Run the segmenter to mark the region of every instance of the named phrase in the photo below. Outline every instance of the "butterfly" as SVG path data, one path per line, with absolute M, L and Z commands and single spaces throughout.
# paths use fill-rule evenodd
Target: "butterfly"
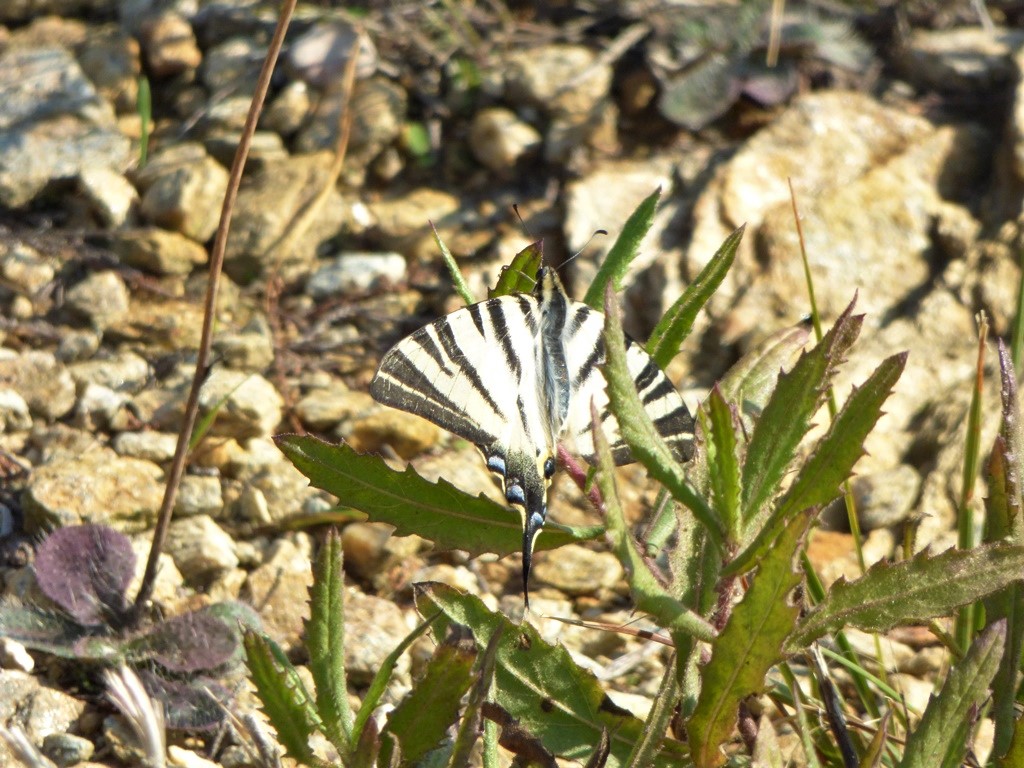
M 590 463 L 595 463 L 591 408 L 596 408 L 617 465 L 632 462 L 630 450 L 620 437 L 617 421 L 609 411 L 605 380 L 601 368 L 605 360 L 602 313 L 569 298 L 554 270 L 541 266 L 533 293 L 508 295 L 489 299 L 455 311 L 406 336 L 385 354 L 370 387 L 371 395 L 380 403 L 416 414 L 477 445 L 489 469 L 501 477 L 506 502 L 521 514 L 523 527 L 522 553 L 524 602 L 529 607 L 529 580 L 534 542 L 547 517 L 547 493 L 556 469 L 557 448 L 560 442 Z M 648 416 L 679 458 L 689 459 L 693 451 L 693 419 L 672 382 L 637 342 L 627 338 L 626 363 Z

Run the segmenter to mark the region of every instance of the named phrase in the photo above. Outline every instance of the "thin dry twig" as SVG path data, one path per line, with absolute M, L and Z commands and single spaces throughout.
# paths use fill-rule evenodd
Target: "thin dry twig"
M 165 544 L 176 495 L 184 470 L 189 444 L 198 413 L 199 394 L 208 371 L 219 285 L 230 224 L 245 164 L 273 73 L 297 0 L 285 0 L 265 59 L 232 165 L 209 263 L 209 273 L 202 331 L 196 357 L 196 369 L 179 432 L 178 439 L 154 533 L 146 569 L 133 608 L 133 618 L 137 622 L 152 595 L 156 578 L 159 556 Z

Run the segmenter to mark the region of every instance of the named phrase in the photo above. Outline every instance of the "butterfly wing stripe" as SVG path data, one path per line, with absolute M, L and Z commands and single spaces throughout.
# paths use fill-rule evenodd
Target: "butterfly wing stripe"
M 377 375 L 371 384 L 370 393 L 378 402 L 425 417 L 447 430 L 478 445 L 488 444 L 496 438 L 467 416 L 464 410 L 436 387 L 420 368 L 413 363 L 401 348 L 395 347 L 385 358 Z
M 495 413 L 503 419 L 509 418 L 492 397 L 473 362 L 466 355 L 454 336 L 450 322 L 438 321 L 430 327 L 436 332 L 445 352 L 452 364 L 458 367 L 459 371 L 469 382 L 478 395 L 490 406 Z M 479 341 L 483 341 L 482 334 Z
M 494 335 L 501 347 L 512 378 L 519 382 L 522 375 L 522 367 L 518 355 L 513 347 L 508 325 L 503 307 L 512 303 L 510 302 L 489 301 L 484 303 Z M 475 308 L 482 305 L 474 305 Z

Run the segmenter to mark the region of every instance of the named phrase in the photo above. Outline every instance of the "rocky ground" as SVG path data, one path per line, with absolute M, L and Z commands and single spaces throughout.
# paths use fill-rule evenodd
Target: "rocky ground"
M 888 557 L 911 521 L 919 548 L 951 545 L 979 310 L 1005 335 L 1018 305 L 1024 170 L 1024 19 L 1014 3 L 988 3 L 987 29 L 970 2 L 863 10 L 853 5 L 787 2 L 777 67 L 767 67 L 767 5 L 599 2 L 542 13 L 524 5 L 391 3 L 346 13 L 317 3 L 299 4 L 235 208 L 218 311 L 215 359 L 200 405 L 218 416 L 182 483 L 154 601 L 166 615 L 220 600 L 240 598 L 258 609 L 267 631 L 290 652 L 299 649 L 316 530 L 294 524 L 318 519 L 334 506 L 285 460 L 270 439 L 280 431 L 311 431 L 371 452 L 389 448 L 430 477 L 442 476 L 471 492 L 494 489 L 475 451 L 454 444 L 428 423 L 375 405 L 365 390 L 381 353 L 404 333 L 458 305 L 429 229 L 432 220 L 480 297 L 513 253 L 540 237 L 550 264 L 581 252 L 565 269 L 569 290 L 579 296 L 629 212 L 659 186 L 663 202 L 624 295 L 628 327 L 641 337 L 735 227 L 748 224 L 736 265 L 671 370 L 693 405 L 741 354 L 809 312 L 787 181 L 796 191 L 821 313 L 828 324 L 857 292 L 866 330 L 839 382 L 840 396 L 890 353 L 910 350 L 908 367 L 860 465 L 856 486 L 869 559 Z M 128 533 L 143 563 L 189 382 L 201 323 L 207 259 L 242 122 L 275 19 L 275 5 L 252 1 L 6 0 L 0 7 L 0 425 L 4 596 L 25 601 L 40 600 L 31 567 L 32 543 L 51 528 L 92 521 Z M 347 660 L 353 686 L 363 685 L 415 621 L 409 585 L 425 579 L 453 583 L 517 610 L 519 575 L 514 558 L 473 562 L 358 521 L 343 529 L 349 592 Z M 0 724 L 19 724 L 62 765 L 132 761 L 110 709 L 51 659 L 7 644 L 0 673 Z M 620 565 L 601 547 L 570 547 L 536 561 L 536 612 L 617 623 L 631 618 Z M 663 657 L 625 639 L 544 621 L 544 630 L 623 692 L 616 702 L 643 711 Z M 936 649 L 891 642 L 895 679 L 914 702 L 929 693 Z M 339 180 L 332 177 L 345 69 L 360 28 L 369 36 L 357 59 L 351 136 Z M 827 579 L 857 571 L 848 536 L 838 524 L 816 536 L 812 555 Z M 557 488 L 551 516 L 569 524 L 593 519 L 564 483 Z M 215 756 L 224 766 L 247 764 L 229 739 Z M 642 473 L 635 472 L 634 514 L 647 510 Z M 982 444 L 990 444 L 996 424 L 992 398 Z M 201 754 L 213 741 L 194 738 L 188 745 Z

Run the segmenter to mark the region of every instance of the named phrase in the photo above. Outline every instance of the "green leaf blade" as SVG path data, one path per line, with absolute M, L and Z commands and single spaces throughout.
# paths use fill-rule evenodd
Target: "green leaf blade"
M 403 764 L 416 765 L 428 753 L 440 745 L 450 727 L 458 720 L 461 699 L 473 683 L 472 668 L 477 655 L 473 646 L 445 643 L 438 646 L 427 665 L 424 674 L 415 687 L 390 714 L 384 732 L 394 735 L 400 747 Z M 387 762 L 390 740 L 384 740 L 381 754 Z
M 392 470 L 379 457 L 359 454 L 347 445 L 332 445 L 311 436 L 281 435 L 275 439 L 278 446 L 313 485 L 337 496 L 342 503 L 364 512 L 371 520 L 394 525 L 397 535 L 417 534 L 432 541 L 440 548 L 465 550 L 474 555 L 489 552 L 504 555 L 520 551 L 522 543 L 521 520 L 513 511 L 482 496 L 473 497 L 441 479 L 437 484 L 422 479 L 410 466 L 403 472 Z M 601 527 L 570 529 L 549 524 L 537 541 L 537 549 L 545 550 L 594 538 L 604 532 Z
M 508 266 L 502 268 L 499 278 L 494 288 L 489 291 L 489 299 L 517 293 L 530 293 L 537 283 L 536 276 L 543 262 L 543 240 L 531 244 L 517 254 Z
M 716 385 L 705 401 L 701 416 L 705 422 L 706 458 L 711 491 L 714 507 L 729 532 L 731 540 L 738 541 L 740 532 L 741 474 L 741 429 L 738 416 L 722 395 L 720 389 Z
M 809 513 L 793 519 L 773 551 L 763 560 L 750 588 L 734 609 L 725 627 L 712 644 L 711 659 L 701 672 L 702 686 L 696 708 L 687 726 L 693 759 L 698 768 L 709 768 L 720 765 L 726 760 L 721 748 L 735 728 L 741 702 L 748 696 L 762 690 L 767 671 L 783 657 L 783 644 L 793 628 L 799 613 L 799 606 L 791 597 L 792 591 L 802 582 L 802 571 L 796 563 L 796 552 L 803 542 L 812 518 Z
M 862 385 L 854 390 L 802 467 L 789 488 L 777 504 L 751 545 L 727 567 L 726 572 L 731 575 L 741 573 L 764 555 L 792 515 L 809 508 L 819 508 L 839 496 L 840 486 L 852 473 L 853 467 L 862 455 L 864 441 L 882 414 L 882 407 L 903 371 L 907 360 L 907 353 L 901 353 L 884 360 Z
M 697 315 L 721 284 L 732 265 L 745 229 L 745 224 L 729 235 L 711 259 L 657 324 L 646 345 L 647 352 L 663 370 L 678 353 L 680 347 L 691 331 Z
M 756 517 L 770 498 L 774 495 L 799 446 L 810 427 L 810 420 L 821 404 L 836 368 L 858 335 L 863 321 L 863 316 L 852 316 L 852 302 L 817 346 L 802 355 L 790 372 L 780 375 L 776 387 L 752 433 L 743 470 L 743 517 L 748 521 Z
M 610 408 L 617 418 L 622 439 L 628 444 L 635 459 L 682 504 L 691 510 L 706 528 L 713 542 L 720 547 L 725 531 L 722 522 L 706 502 L 693 488 L 671 450 L 657 431 L 639 398 L 633 379 L 629 372 L 626 360 L 625 338 L 613 293 L 609 287 L 606 294 L 604 342 L 606 349 L 605 375 Z
M 631 263 L 636 257 L 643 239 L 651 228 L 661 193 L 660 186 L 641 203 L 626 221 L 618 238 L 605 257 L 583 300 L 587 305 L 601 312 L 604 301 L 605 288 L 610 282 L 617 291 L 620 287 L 622 278 L 627 272 Z
M 310 617 L 306 622 L 306 646 L 310 655 L 309 667 L 315 685 L 317 709 L 324 723 L 325 734 L 342 755 L 347 754 L 352 744 L 352 713 L 349 705 L 344 664 L 344 593 L 343 556 L 340 537 L 332 528 L 318 555 L 314 570 L 314 580 L 310 592 Z
M 470 305 L 476 302 L 468 285 L 462 275 L 455 258 L 446 245 L 441 239 L 436 227 L 431 222 L 431 227 L 435 241 L 442 253 L 442 257 L 451 277 L 454 288 L 466 305 Z
M 1024 546 L 999 543 L 982 545 L 971 550 L 950 549 L 935 556 L 924 552 L 909 560 L 891 564 L 882 562 L 875 565 L 862 577 L 851 582 L 841 579 L 832 585 L 824 601 L 806 615 L 789 643 L 790 650 L 796 652 L 823 635 L 849 624 L 869 632 L 883 633 L 899 624 L 922 623 L 931 619 L 950 615 L 963 605 L 986 598 L 1018 580 L 1024 572 Z
M 989 686 L 997 672 L 1004 649 L 1006 627 L 1004 621 L 987 627 L 977 638 L 964 658 L 950 672 L 939 694 L 931 698 L 919 724 L 908 737 L 900 768 L 930 768 L 942 765 L 961 765 L 967 746 L 964 742 L 964 725 L 977 717 L 977 712 L 989 696 Z
M 287 755 L 306 765 L 319 765 L 310 745 L 310 737 L 323 727 L 310 696 L 297 672 L 278 646 L 266 636 L 248 629 L 243 636 L 248 668 L 262 706 L 278 736 L 278 740 L 285 749 Z
M 623 766 L 633 746 L 642 736 L 643 722 L 614 704 L 593 675 L 577 666 L 564 647 L 547 643 L 530 624 L 515 625 L 502 615 L 489 611 L 478 598 L 460 593 L 450 586 L 434 583 L 419 586 L 415 601 L 422 616 L 440 611 L 444 618 L 434 625 L 437 632 L 444 632 L 451 623 L 460 624 L 471 631 L 478 644 L 486 643 L 500 625 L 504 628 L 497 650 L 497 660 L 492 691 L 495 702 L 517 720 L 521 728 L 539 739 L 548 750 L 565 759 L 582 761 L 587 760 L 606 729 L 612 741 L 607 768 Z M 690 765 L 685 746 L 667 738 L 657 759 L 658 768 L 680 768 Z

